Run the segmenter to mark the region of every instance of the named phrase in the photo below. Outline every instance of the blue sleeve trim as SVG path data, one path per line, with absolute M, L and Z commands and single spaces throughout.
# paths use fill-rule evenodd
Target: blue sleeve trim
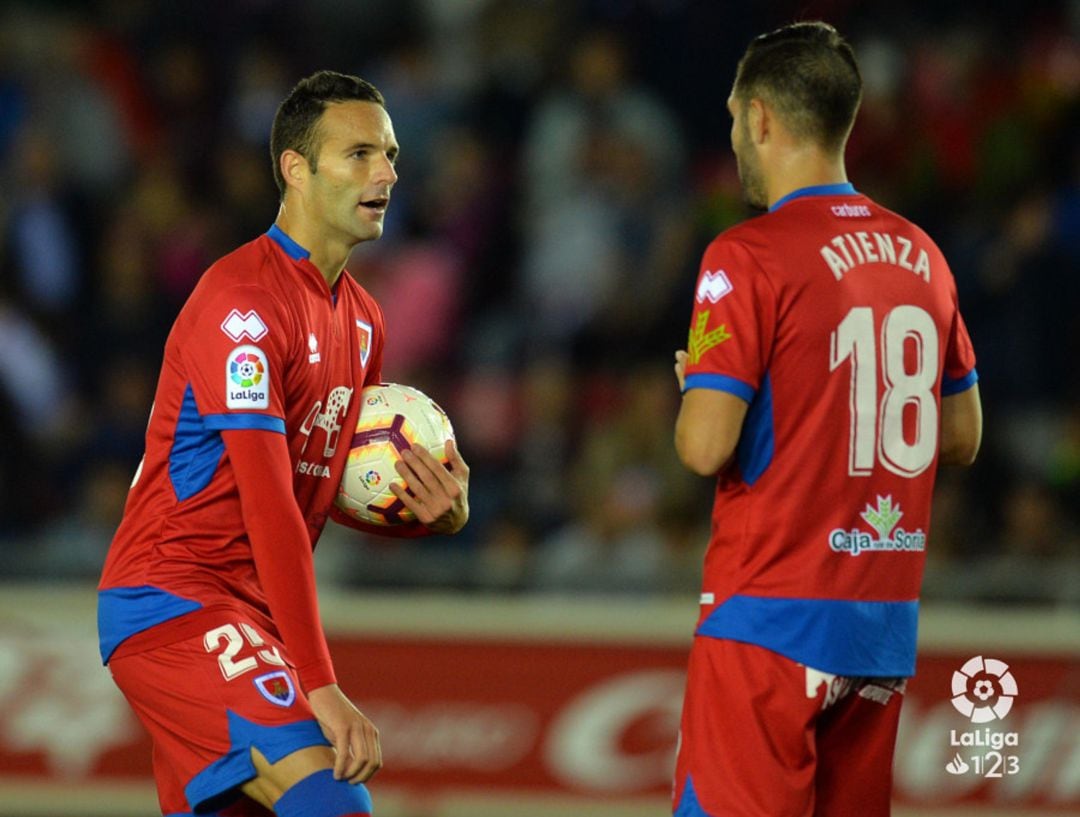
M 728 392 L 740 398 L 749 403 L 753 400 L 756 390 L 746 382 L 730 376 L 710 373 L 699 373 L 685 376 L 683 393 L 694 388 L 701 388 Z
M 240 413 L 238 414 L 227 414 L 207 415 L 202 419 L 206 428 L 217 431 L 226 430 L 240 430 L 249 429 L 270 431 L 285 434 L 286 430 L 284 419 L 275 416 L 251 413 Z
M 948 378 L 947 376 L 943 377 L 941 387 L 941 396 L 950 396 L 961 393 L 969 389 L 977 383 L 979 378 L 976 370 L 972 369 L 968 374 L 961 378 L 957 379 Z
M 919 601 L 894 602 L 788 598 L 734 595 L 717 606 L 697 629 L 697 635 L 729 639 L 759 645 L 812 668 L 843 676 L 889 677 L 911 677 L 915 670 Z
M 192 778 L 185 787 L 185 795 L 194 812 L 199 813 L 201 808 L 219 796 L 255 777 L 256 773 L 251 757 L 251 747 L 257 747 L 271 764 L 302 748 L 319 745 L 330 746 L 315 720 L 307 718 L 274 726 L 266 726 L 251 722 L 231 711 L 227 711 L 230 741 L 230 746 L 227 752 Z
M 100 591 L 98 597 L 98 622 L 99 644 L 103 664 L 107 664 L 112 654 L 121 643 L 131 636 L 164 622 L 202 608 L 202 603 L 181 597 L 152 586 L 146 585 L 135 587 L 119 587 Z

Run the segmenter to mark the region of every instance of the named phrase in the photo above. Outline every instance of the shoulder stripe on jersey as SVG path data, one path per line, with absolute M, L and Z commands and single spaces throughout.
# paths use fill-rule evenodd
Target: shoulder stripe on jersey
M 202 418 L 205 427 L 214 431 L 249 429 L 270 431 L 285 434 L 287 430 L 283 418 L 269 415 L 250 413 L 223 414 L 207 415 Z
M 689 375 L 685 378 L 683 392 L 696 388 L 700 388 L 724 391 L 739 397 L 749 403 L 754 399 L 756 389 L 744 381 L 730 376 L 710 373 L 698 373 Z
M 762 379 L 761 386 L 751 402 L 743 424 L 736 450 L 736 460 L 744 482 L 752 486 L 762 475 L 771 464 L 775 451 L 775 443 L 771 381 L 767 371 Z
M 700 804 L 693 786 L 692 778 L 688 776 L 682 793 L 679 799 L 678 806 L 672 817 L 709 817 Z
M 224 443 L 218 431 L 208 428 L 198 410 L 191 385 L 187 384 L 177 419 L 169 456 L 169 476 L 178 501 L 183 501 L 197 494 L 209 484 L 224 452 Z
M 978 382 L 978 375 L 976 370 L 972 369 L 968 374 L 961 378 L 957 379 L 952 379 L 947 376 L 943 376 L 941 387 L 941 396 L 949 396 L 961 393 L 969 389 Z

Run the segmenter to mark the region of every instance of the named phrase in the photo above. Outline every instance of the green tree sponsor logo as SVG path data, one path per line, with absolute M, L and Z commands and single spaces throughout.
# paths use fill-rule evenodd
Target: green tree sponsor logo
M 895 503 L 891 495 L 883 497 L 878 495 L 876 508 L 868 503 L 859 517 L 874 530 L 873 534 L 857 528 L 853 528 L 849 530 L 835 529 L 829 533 L 829 546 L 835 552 L 857 556 L 864 552 L 921 552 L 925 550 L 926 534 L 921 528 L 911 532 L 897 526 L 903 515 L 899 503 Z
M 872 508 L 868 503 L 860 515 L 877 533 L 880 540 L 888 539 L 889 535 L 903 515 L 898 504 L 894 509 L 891 495 L 883 498 L 879 495 L 877 499 L 877 509 Z
M 690 331 L 688 341 L 688 354 L 690 363 L 695 364 L 699 362 L 704 354 L 711 349 L 730 339 L 732 336 L 723 323 L 711 331 L 707 330 L 710 312 L 708 309 L 698 314 L 695 325 Z

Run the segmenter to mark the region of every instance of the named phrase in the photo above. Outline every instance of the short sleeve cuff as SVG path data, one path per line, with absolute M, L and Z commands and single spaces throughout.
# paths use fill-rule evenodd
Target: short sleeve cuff
M 968 374 L 960 378 L 955 379 L 944 376 L 942 380 L 941 393 L 942 397 L 949 396 L 961 393 L 969 389 L 978 382 L 978 375 L 976 370 L 972 369 Z
M 752 402 L 757 389 L 744 381 L 725 375 L 710 373 L 698 373 L 686 376 L 684 382 L 683 393 L 695 388 L 701 388 L 728 392 L 742 399 L 748 403 Z
M 285 434 L 286 430 L 285 423 L 282 418 L 270 415 L 250 413 L 238 413 L 234 414 L 223 414 L 207 415 L 202 418 L 206 428 L 217 431 L 226 430 L 245 430 L 249 429 L 270 431 Z

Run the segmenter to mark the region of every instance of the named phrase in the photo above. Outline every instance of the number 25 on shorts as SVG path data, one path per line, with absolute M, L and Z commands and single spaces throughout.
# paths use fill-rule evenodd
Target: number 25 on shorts
M 204 637 L 204 645 L 207 652 L 212 654 L 218 651 L 224 641 L 224 650 L 216 657 L 225 680 L 230 681 L 258 667 L 259 661 L 276 666 L 287 666 L 274 645 L 267 646 L 263 637 L 249 624 L 241 622 L 238 627 L 232 624 L 227 624 L 208 631 Z M 256 650 L 255 654 L 238 658 L 239 653 L 245 648 L 245 642 L 251 649 Z

